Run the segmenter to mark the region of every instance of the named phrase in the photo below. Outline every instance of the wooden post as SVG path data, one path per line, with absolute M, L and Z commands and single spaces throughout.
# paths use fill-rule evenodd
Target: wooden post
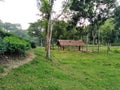
M 68 46 L 68 51 L 70 51 L 70 46 Z
M 81 46 L 79 46 L 79 52 L 81 50 Z
M 64 51 L 64 47 L 63 45 L 63 49 Z

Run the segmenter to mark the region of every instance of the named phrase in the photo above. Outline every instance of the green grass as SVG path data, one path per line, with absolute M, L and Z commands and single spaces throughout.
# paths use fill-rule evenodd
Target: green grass
M 43 56 L 45 56 L 45 52 L 43 48 L 36 48 L 34 51 L 35 55 L 36 53 L 36 58 L 31 62 L 18 68 L 14 69 L 6 76 L 1 76 L 0 79 L 0 90 L 120 90 L 120 51 L 117 47 L 113 47 L 110 53 L 108 54 L 107 54 L 105 49 L 107 49 L 101 47 L 101 51 L 98 55 L 98 53 L 85 53 L 69 51 L 64 51 L 52 50 L 51 53 L 52 55 L 50 60 L 48 60 Z
M 0 73 L 3 73 L 4 71 L 4 67 L 2 66 L 0 66 Z

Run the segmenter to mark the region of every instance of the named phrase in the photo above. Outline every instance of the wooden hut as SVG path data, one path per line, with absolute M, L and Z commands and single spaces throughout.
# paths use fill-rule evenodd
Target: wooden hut
M 81 46 L 84 46 L 84 42 L 81 40 L 58 40 L 57 45 L 59 46 L 57 47 L 62 47 L 64 51 L 64 47 L 67 46 L 78 46 L 79 48 L 79 52 L 81 48 Z

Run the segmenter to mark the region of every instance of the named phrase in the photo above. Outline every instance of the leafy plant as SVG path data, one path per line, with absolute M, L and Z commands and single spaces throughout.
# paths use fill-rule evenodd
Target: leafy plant
M 30 49 L 30 43 L 26 41 L 23 39 L 22 39 L 12 36 L 8 37 L 5 37 L 3 40 L 3 41 L 7 46 L 7 53 L 11 53 L 20 54 L 24 54 L 26 50 Z
M 36 48 L 36 43 L 31 41 L 30 44 L 31 44 L 31 48 Z
M 13 36 L 13 34 L 0 30 L 0 37 L 3 38 L 7 36 Z
M 1 65 L 0 67 L 0 73 L 3 73 L 4 71 L 4 69 Z
M 6 52 L 7 46 L 1 39 L 0 42 L 0 54 L 4 54 L 2 53 Z

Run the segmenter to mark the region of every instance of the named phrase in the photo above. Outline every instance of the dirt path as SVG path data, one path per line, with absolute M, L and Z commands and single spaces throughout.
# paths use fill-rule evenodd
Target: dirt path
M 35 55 L 33 53 L 29 53 L 24 59 L 16 60 L 9 60 L 7 64 L 5 64 L 6 68 L 4 68 L 4 72 L 1 74 L 0 75 L 1 76 L 5 76 L 6 75 L 13 69 L 25 64 L 31 61 L 35 58 Z

